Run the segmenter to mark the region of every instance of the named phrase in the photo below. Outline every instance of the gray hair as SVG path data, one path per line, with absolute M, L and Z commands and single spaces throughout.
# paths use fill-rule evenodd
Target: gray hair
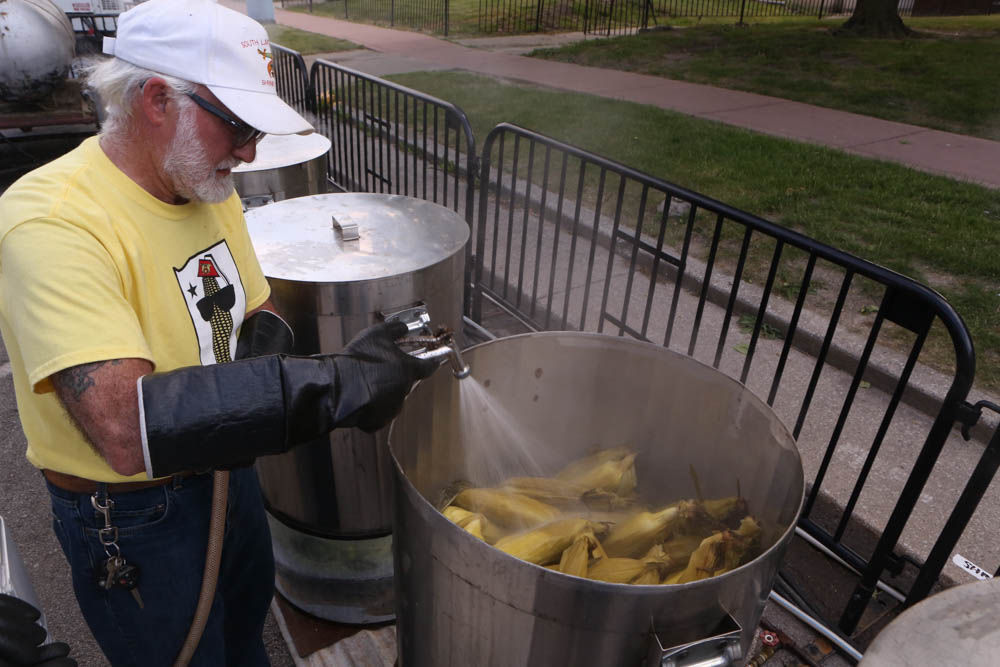
M 164 75 L 132 64 L 118 58 L 112 58 L 99 61 L 90 67 L 87 76 L 87 84 L 96 94 L 99 104 L 103 106 L 104 117 L 101 128 L 101 136 L 119 136 L 127 129 L 131 119 L 133 106 L 144 82 L 153 77 L 162 78 L 167 84 L 173 98 L 178 100 L 182 106 L 186 106 L 190 102 L 184 94 L 196 92 L 196 84 L 176 77 Z

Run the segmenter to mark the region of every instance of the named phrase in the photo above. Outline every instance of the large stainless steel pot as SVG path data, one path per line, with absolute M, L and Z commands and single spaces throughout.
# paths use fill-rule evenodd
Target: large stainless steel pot
M 353 336 L 382 317 L 417 303 L 424 303 L 437 323 L 461 329 L 465 242 L 469 235 L 467 223 L 455 212 L 432 203 L 403 196 L 368 194 L 326 194 L 287 200 L 252 209 L 245 214 L 253 243 L 272 290 L 272 300 L 294 330 L 297 354 L 337 353 Z M 272 522 L 279 590 L 298 606 L 320 617 L 351 623 L 377 622 L 392 619 L 391 474 L 384 433 L 373 435 L 354 429 L 339 429 L 323 439 L 281 455 L 259 459 L 256 467 Z
M 257 145 L 255 160 L 251 163 L 244 163 L 234 168 L 232 172 L 235 187 L 247 209 L 282 200 L 328 192 L 326 156 L 331 146 L 330 140 L 317 132 L 306 135 L 265 135 Z
M 771 410 L 742 385 L 700 362 L 657 346 L 622 338 L 580 333 L 546 333 L 509 337 L 464 351 L 473 379 L 458 380 L 443 372 L 421 382 L 410 395 L 389 433 L 396 488 L 394 550 L 400 663 L 406 666 L 529 665 L 640 665 L 652 653 L 652 664 L 661 665 L 656 646 L 671 647 L 715 636 L 721 623 L 735 623 L 737 642 L 718 641 L 719 654 L 735 660 L 748 649 L 780 561 L 800 511 L 804 492 L 803 469 L 793 438 Z M 462 393 L 472 381 L 479 381 L 521 428 L 543 442 L 550 473 L 596 446 L 630 445 L 637 450 L 638 489 L 651 506 L 694 495 L 689 466 L 697 470 L 705 497 L 733 496 L 738 485 L 764 530 L 766 550 L 753 561 L 724 575 L 689 584 L 672 586 L 636 586 L 609 584 L 560 574 L 510 557 L 453 525 L 434 508 L 444 486 L 465 477 L 470 448 L 462 439 L 459 418 Z M 508 444 L 476 443 L 502 452 Z

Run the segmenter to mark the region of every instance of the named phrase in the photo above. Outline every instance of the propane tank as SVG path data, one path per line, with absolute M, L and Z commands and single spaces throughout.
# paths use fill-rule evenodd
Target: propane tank
M 75 36 L 68 17 L 50 0 L 6 0 L 0 12 L 0 100 L 26 102 L 39 99 L 47 95 L 66 79 L 75 54 Z

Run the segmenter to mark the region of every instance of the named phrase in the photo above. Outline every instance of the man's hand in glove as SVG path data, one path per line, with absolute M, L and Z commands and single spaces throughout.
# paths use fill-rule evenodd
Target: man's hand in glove
M 6 594 L 0 594 L 0 666 L 12 665 L 16 666 L 41 665 L 48 667 L 76 667 L 76 661 L 67 657 L 70 648 L 62 642 L 39 646 L 46 639 L 46 631 L 37 622 L 40 617 L 40 612 L 28 603 Z
M 343 370 L 345 374 L 354 373 L 367 384 L 368 401 L 358 412 L 356 426 L 367 432 L 374 432 L 389 424 L 399 411 L 406 396 L 415 382 L 431 375 L 441 362 L 437 360 L 422 360 L 403 352 L 395 342 L 407 334 L 407 326 L 400 322 L 374 325 L 360 332 L 344 349 L 338 356 L 351 361 L 355 367 L 345 366 Z

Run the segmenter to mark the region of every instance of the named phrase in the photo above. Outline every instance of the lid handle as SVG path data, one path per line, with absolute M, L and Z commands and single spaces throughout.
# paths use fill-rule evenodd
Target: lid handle
M 337 220 L 337 216 L 331 215 L 333 229 L 339 233 L 342 241 L 346 242 L 359 240 L 360 236 L 358 226 L 355 222 Z

